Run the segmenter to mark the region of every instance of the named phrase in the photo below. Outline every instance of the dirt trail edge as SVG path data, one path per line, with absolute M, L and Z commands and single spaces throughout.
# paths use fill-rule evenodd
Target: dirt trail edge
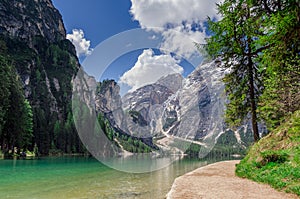
M 224 161 L 205 166 L 195 170 L 180 177 L 176 178 L 170 191 L 166 197 L 169 199 L 228 199 L 226 198 L 235 199 L 295 199 L 300 199 L 296 195 L 280 192 L 272 188 L 268 185 L 264 184 L 260 184 L 252 181 L 235 176 L 235 165 L 239 163 L 239 161 Z

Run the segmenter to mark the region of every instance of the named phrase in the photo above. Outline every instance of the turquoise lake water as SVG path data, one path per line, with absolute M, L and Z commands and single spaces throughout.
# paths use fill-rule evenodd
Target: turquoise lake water
M 170 189 L 175 178 L 197 168 L 208 164 L 207 161 L 184 159 L 176 161 L 164 168 L 156 171 L 145 173 L 136 174 L 123 172 L 112 169 L 102 164 L 93 158 L 83 157 L 48 157 L 31 160 L 0 160 L 0 198 L 29 199 L 43 199 L 86 198 L 141 198 L 145 199 L 149 198 L 154 199 L 164 198 Z

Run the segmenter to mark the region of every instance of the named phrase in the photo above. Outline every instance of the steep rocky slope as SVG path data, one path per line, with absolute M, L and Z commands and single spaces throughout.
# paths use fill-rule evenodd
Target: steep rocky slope
M 25 39 L 31 47 L 36 36 L 41 36 L 49 42 L 57 42 L 65 39 L 66 33 L 61 16 L 57 9 L 52 4 L 51 0 L 2 0 L 0 3 L 0 32 L 16 38 Z

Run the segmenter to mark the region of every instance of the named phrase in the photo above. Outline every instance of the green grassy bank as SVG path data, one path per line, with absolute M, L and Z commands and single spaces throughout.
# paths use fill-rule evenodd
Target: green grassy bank
M 294 193 L 300 196 L 300 111 L 296 111 L 285 123 L 251 147 L 246 157 L 237 165 L 236 172 L 237 176 L 248 178 L 255 181 L 269 184 L 276 189 Z

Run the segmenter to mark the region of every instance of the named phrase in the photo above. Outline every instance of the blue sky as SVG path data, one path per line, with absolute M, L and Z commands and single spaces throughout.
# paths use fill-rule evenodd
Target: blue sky
M 67 38 L 71 40 L 75 46 L 81 63 L 88 73 L 101 80 L 109 78 L 113 78 L 126 88 L 137 88 L 146 84 L 155 82 L 159 78 L 171 73 L 178 72 L 185 76 L 201 63 L 201 56 L 194 46 L 194 42 L 204 43 L 207 36 L 206 18 L 209 16 L 218 19 L 215 3 L 221 0 L 151 0 L 58 0 L 53 0 L 53 3 L 63 16 L 64 23 L 68 34 Z M 154 48 L 154 50 L 149 50 L 149 48 Z
M 120 32 L 139 27 L 139 22 L 132 20 L 132 16 L 130 15 L 129 11 L 131 4 L 130 0 L 53 0 L 54 6 L 59 10 L 62 15 L 64 23 L 68 33 L 71 33 L 73 29 L 80 29 L 84 30 L 85 36 L 91 41 L 91 47 L 95 47 L 99 43 L 104 40 Z

